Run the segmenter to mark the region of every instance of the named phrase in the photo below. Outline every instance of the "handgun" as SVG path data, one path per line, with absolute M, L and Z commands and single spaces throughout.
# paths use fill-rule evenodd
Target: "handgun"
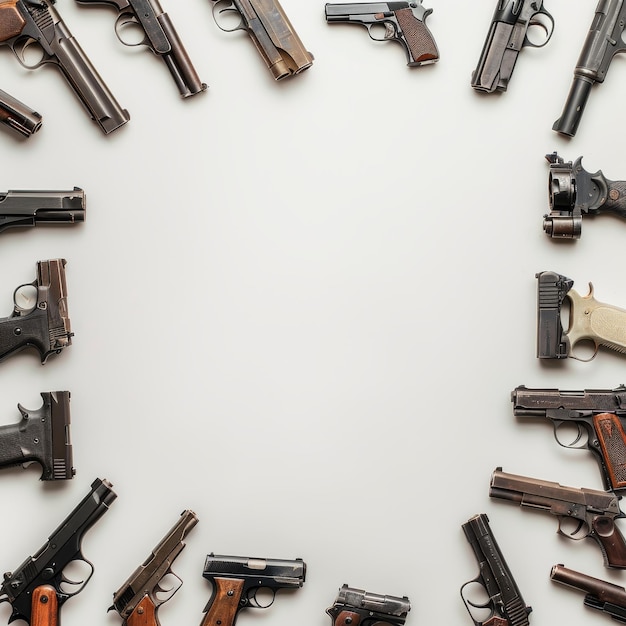
M 200 93 L 207 89 L 207 85 L 201 81 L 181 40 L 168 14 L 164 12 L 158 0 L 76 0 L 81 4 L 87 5 L 100 4 L 112 5 L 118 12 L 118 17 L 115 24 L 115 31 L 120 43 L 130 47 L 143 45 L 163 60 L 172 76 L 181 96 L 186 97 Z M 123 32 L 132 33 L 135 28 L 139 28 L 142 33 L 142 39 L 138 41 L 123 36 Z
M 612 181 L 606 178 L 600 169 L 594 173 L 587 172 L 582 166 L 582 156 L 574 162 L 566 162 L 555 152 L 545 156 L 550 165 L 548 186 L 550 213 L 544 216 L 543 228 L 546 234 L 553 238 L 564 239 L 578 239 L 581 235 L 583 215 L 597 215 L 605 213 L 611 213 L 622 218 L 626 217 L 626 181 Z
M 548 418 L 553 424 L 555 440 L 563 447 L 574 449 L 586 448 L 592 452 L 599 464 L 605 489 L 609 489 L 617 492 L 626 490 L 626 433 L 623 428 L 626 417 L 626 387 L 621 385 L 613 389 L 560 390 L 556 389 L 531 389 L 524 386 L 517 386 L 511 393 L 514 416 L 529 418 Z M 565 424 L 573 424 L 577 430 L 571 442 L 564 442 L 559 435 L 559 431 Z
M 9 46 L 23 67 L 34 70 L 46 64 L 52 64 L 58 68 L 90 115 L 104 133 L 110 133 L 124 124 L 130 119 L 127 111 L 123 110 L 113 96 L 66 25 L 50 0 L 0 0 L 0 44 Z M 35 49 L 38 57 L 33 59 Z
M 66 259 L 54 259 L 37 262 L 37 278 L 33 282 L 20 285 L 14 291 L 14 309 L 10 316 L 0 319 L 0 361 L 26 348 L 33 348 L 38 351 L 43 365 L 51 355 L 58 354 L 71 344 L 73 335 L 67 306 L 67 292 L 65 272 Z
M 589 293 L 582 297 L 573 287 L 573 280 L 555 272 L 547 271 L 536 274 L 538 284 L 537 359 L 563 359 L 568 357 L 584 361 L 591 361 L 596 355 L 601 345 L 621 353 L 626 352 L 626 311 L 617 307 L 599 302 L 595 299 L 593 285 L 589 282 Z M 582 341 L 590 341 L 594 346 L 594 353 L 588 358 L 584 359 L 573 353 L 575 346 Z M 569 327 L 565 332 L 561 319 L 561 310 L 566 297 L 569 303 Z
M 70 438 L 70 391 L 56 391 L 54 392 L 41 392 L 42 404 L 39 409 L 27 409 L 18 403 L 17 407 L 21 415 L 19 423 L 0 426 L 0 468 L 10 467 L 18 465 L 26 466 L 34 462 L 38 463 L 42 469 L 41 480 L 46 481 L 70 479 L 76 474 L 73 465 L 73 450 Z
M 476 578 L 465 583 L 461 588 L 461 596 L 475 626 L 527 626 L 532 607 L 526 605 L 492 531 L 487 514 L 477 514 L 461 526 L 473 551 L 479 567 L 479 572 Z M 476 584 L 481 586 L 486 596 L 480 600 L 470 599 L 468 595 Z
M 574 70 L 574 77 L 561 116 L 553 125 L 553 131 L 572 137 L 576 134 L 583 113 L 593 85 L 604 81 L 613 57 L 618 53 L 626 50 L 623 34 L 626 27 L 626 6 L 622 0 L 599 0 L 592 22 Z
M 213 7 L 213 15 L 216 23 L 221 30 L 228 32 L 243 30 L 247 32 L 276 82 L 301 73 L 312 65 L 314 58 L 312 54 L 307 51 L 278 0 L 215 0 Z M 223 13 L 237 13 L 240 20 L 237 26 L 230 28 L 226 28 L 221 24 L 217 16 Z
M 69 599 L 82 591 L 94 572 L 93 564 L 86 560 L 81 550 L 82 539 L 85 533 L 108 509 L 117 496 L 106 479 L 96 479 L 91 486 L 91 491 L 49 537 L 42 547 L 13 571 L 5 573 L 0 590 L 0 602 L 9 602 L 13 608 L 8 622 L 20 619 L 32 625 L 58 624 L 60 608 Z M 83 581 L 70 581 L 63 572 L 71 562 L 85 563 L 89 571 Z
M 552 567 L 550 579 L 584 592 L 586 595 L 583 602 L 585 606 L 597 610 L 603 611 L 617 621 L 626 622 L 626 591 L 623 587 L 574 571 L 559 564 Z
M 280 589 L 297 589 L 304 584 L 306 572 L 306 564 L 302 559 L 288 560 L 216 555 L 210 553 L 206 559 L 202 576 L 213 585 L 213 592 L 203 611 L 205 615 L 200 626 L 233 626 L 240 611 L 248 607 L 260 609 L 267 608 L 273 603 L 276 593 Z M 272 595 L 270 602 L 261 602 L 256 594 L 262 589 L 268 589 Z
M 626 569 L 626 545 L 624 538 L 616 524 L 616 520 L 626 517 L 619 507 L 619 497 L 615 493 L 584 488 L 566 487 L 557 483 L 506 473 L 499 467 L 492 473 L 489 497 L 515 502 L 521 506 L 550 513 L 558 518 L 558 533 L 570 539 L 590 538 L 597 542 L 603 555 L 604 565 L 609 568 Z M 574 520 L 577 525 L 573 532 L 568 533 L 563 530 L 563 522 L 567 519 Z
M 523 47 L 532 47 L 539 48 L 545 46 L 551 38 L 554 28 L 554 20 L 543 5 L 543 0 L 498 0 L 476 69 L 472 72 L 471 85 L 475 90 L 486 93 L 503 92 L 507 90 L 519 53 Z M 545 39 L 539 43 L 534 43 L 528 36 L 528 32 L 531 27 L 538 27 L 545 32 Z
M 333 626 L 372 626 L 379 625 L 402 626 L 405 622 L 411 607 L 408 597 L 400 597 L 369 592 L 343 584 L 339 591 L 333 605 L 325 611 L 331 617 Z
M 413 67 L 435 63 L 439 60 L 439 52 L 434 39 L 426 24 L 426 19 L 432 12 L 432 8 L 426 9 L 422 6 L 422 0 L 412 0 L 408 1 L 372 2 L 349 4 L 336 4 L 330 3 L 325 5 L 325 14 L 327 23 L 348 23 L 361 25 L 366 28 L 371 39 L 375 41 L 395 41 L 401 44 L 405 50 L 407 57 L 407 65 Z M 382 38 L 374 36 L 379 26 L 384 26 L 384 34 Z
M 4 124 L 21 135 L 28 138 L 40 129 L 42 122 L 42 116 L 37 112 L 32 109 L 3 90 L 0 90 L 0 123 Z
M 55 224 L 70 225 L 85 221 L 85 192 L 81 189 L 75 186 L 73 190 L 11 190 L 4 192 L 0 192 L 0 232 L 12 227 L 33 227 L 39 225 L 48 225 Z
M 113 596 L 113 604 L 108 610 L 116 610 L 123 619 L 123 624 L 130 626 L 158 626 L 159 622 L 157 615 L 158 608 L 170 599 L 182 585 L 182 580 L 171 571 L 172 564 L 186 545 L 183 540 L 199 520 L 193 511 L 185 510 L 175 524 L 152 551 L 148 557 L 129 577 Z M 173 583 L 172 578 L 176 580 L 178 584 L 167 587 L 161 584 L 165 579 L 169 583 Z

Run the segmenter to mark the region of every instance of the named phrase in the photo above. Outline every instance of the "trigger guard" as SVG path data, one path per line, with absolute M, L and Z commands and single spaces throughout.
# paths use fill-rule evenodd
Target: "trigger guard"
M 585 429 L 579 424 L 575 424 L 577 429 L 577 434 L 575 438 L 568 444 L 561 441 L 558 434 L 559 427 L 560 427 L 569 423 L 564 421 L 560 421 L 554 424 L 554 436 L 557 443 L 562 447 L 569 449 L 586 449 L 586 443 L 584 442 L 580 445 L 575 445 L 583 440 L 583 436 L 585 433 Z
M 125 13 L 121 13 L 116 20 L 115 25 L 115 32 L 119 42 L 128 47 L 134 47 L 144 45 L 148 45 L 148 39 L 144 36 L 141 40 L 134 43 L 126 41 L 121 35 L 124 28 L 129 25 L 135 26 L 141 29 L 141 24 L 132 13 L 127 12 Z
M 234 32 L 238 30 L 246 30 L 244 21 L 239 12 L 235 7 L 230 0 L 217 0 L 213 6 L 212 11 L 214 20 L 217 26 L 224 32 Z M 226 28 L 221 25 L 218 16 L 223 13 L 235 13 L 240 15 L 240 21 L 238 25 L 232 28 Z M 228 2 L 228 6 L 224 8 L 219 8 L 220 4 L 224 4 Z
M 392 23 L 386 21 L 366 25 L 369 37 L 374 41 L 380 42 L 387 41 L 396 37 L 396 31 Z M 384 36 L 381 38 L 376 37 L 372 34 L 374 27 L 378 28 L 382 25 L 385 30 Z
M 564 518 L 560 517 L 559 522 L 558 533 L 567 538 L 577 541 L 584 539 L 589 533 L 580 534 L 583 529 L 588 525 L 582 520 L 577 520 L 578 524 L 572 533 L 565 532 L 562 528 L 562 521 Z
M 13 44 L 12 48 L 15 55 L 22 67 L 31 70 L 36 69 L 49 62 L 54 62 L 52 57 L 43 49 L 36 39 L 29 37 L 24 37 L 19 39 Z M 41 58 L 37 63 L 31 64 L 26 63 L 26 60 L 24 56 L 25 51 L 32 46 L 38 46 L 39 50 L 41 53 Z
M 552 36 L 554 29 L 554 19 L 547 11 L 543 11 L 539 14 L 546 16 L 549 21 L 549 25 L 540 20 L 535 18 L 534 16 L 529 20 L 527 32 L 532 27 L 538 27 L 542 29 L 546 36 L 545 40 L 541 43 L 534 43 L 528 38 L 527 34 L 525 34 L 523 47 L 542 48 L 548 43 Z
M 272 597 L 270 602 L 266 604 L 261 604 L 257 599 L 257 594 L 260 590 L 266 587 L 257 587 L 252 594 L 248 596 L 248 600 L 251 606 L 253 606 L 256 608 L 264 609 L 268 608 L 272 606 L 275 600 L 276 594 L 276 590 L 269 588 L 272 594 Z

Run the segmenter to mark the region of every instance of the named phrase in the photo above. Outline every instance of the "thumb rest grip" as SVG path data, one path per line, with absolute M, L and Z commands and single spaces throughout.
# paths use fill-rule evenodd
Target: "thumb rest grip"
M 396 11 L 396 17 L 405 37 L 407 45 L 409 49 L 411 60 L 409 63 L 410 66 L 420 65 L 434 62 L 438 60 L 439 56 L 436 45 L 430 32 L 423 22 L 415 18 L 411 9 L 407 8 Z
M 626 217 L 626 181 L 607 181 L 608 185 L 608 192 L 606 200 L 602 207 L 607 211 L 613 212 L 622 217 Z
M 626 488 L 626 433 L 623 428 L 620 420 L 617 415 L 610 413 L 602 413 L 594 416 L 593 420 L 595 432 L 601 449 L 608 476 L 612 489 L 622 489 Z
M 201 622 L 201 626 L 233 626 L 236 618 L 236 613 L 239 608 L 244 586 L 244 580 L 219 577 L 217 577 L 211 580 L 214 586 L 214 594 L 205 616 Z
M 593 537 L 597 540 L 601 547 L 605 558 L 605 565 L 610 568 L 626 569 L 626 543 L 623 536 L 617 527 L 613 518 L 603 515 L 595 518 L 592 523 L 592 529 Z

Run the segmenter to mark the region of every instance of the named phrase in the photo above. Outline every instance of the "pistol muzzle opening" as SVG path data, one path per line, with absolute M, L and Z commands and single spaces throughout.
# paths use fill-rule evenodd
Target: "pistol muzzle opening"
M 575 218 L 567 216 L 552 216 L 544 215 L 543 229 L 546 234 L 552 238 L 559 239 L 579 239 L 581 235 L 582 223 L 582 218 Z

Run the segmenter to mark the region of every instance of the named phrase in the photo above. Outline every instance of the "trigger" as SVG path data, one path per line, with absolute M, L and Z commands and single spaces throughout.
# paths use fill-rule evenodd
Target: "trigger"
M 385 22 L 384 25 L 385 29 L 385 33 L 384 38 L 387 39 L 393 39 L 395 36 L 395 30 L 392 24 Z

